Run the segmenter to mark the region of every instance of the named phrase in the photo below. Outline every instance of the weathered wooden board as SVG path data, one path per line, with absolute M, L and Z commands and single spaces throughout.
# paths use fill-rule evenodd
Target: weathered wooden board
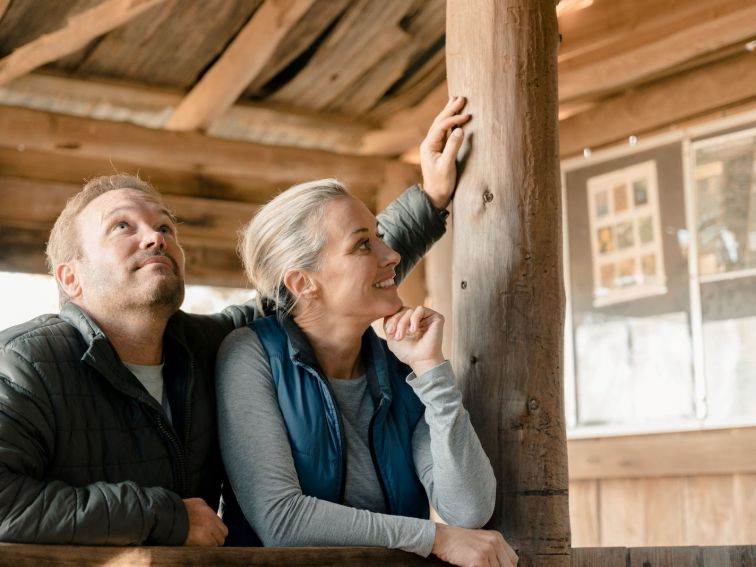
M 596 547 L 585 547 L 587 548 L 574 547 L 571 551 L 571 567 L 627 567 L 627 560 L 628 552 L 626 548 L 622 547 L 606 547 L 602 548 Z
M 601 546 L 599 506 L 599 496 L 598 492 L 599 480 L 580 480 L 578 481 L 570 481 L 569 488 L 569 499 L 572 542 L 573 547 L 596 547 Z

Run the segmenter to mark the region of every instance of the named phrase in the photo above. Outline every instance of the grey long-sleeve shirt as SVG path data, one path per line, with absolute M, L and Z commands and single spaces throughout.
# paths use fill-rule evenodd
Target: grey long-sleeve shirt
M 373 510 L 355 508 L 303 495 L 292 457 L 285 424 L 280 412 L 268 358 L 256 334 L 250 328 L 241 328 L 230 334 L 221 346 L 217 360 L 217 379 L 221 451 L 230 481 L 242 510 L 264 544 L 268 546 L 376 546 L 401 549 L 426 556 L 431 552 L 435 537 L 435 525 L 432 521 L 384 514 Z M 426 407 L 424 420 L 420 421 L 413 434 L 413 448 L 415 467 L 432 505 L 447 523 L 467 527 L 480 527 L 491 517 L 495 500 L 495 478 L 489 461 L 481 447 L 455 385 L 451 365 L 447 362 L 419 376 L 411 375 L 406 379 Z M 376 502 L 372 481 L 349 464 L 370 461 L 369 453 L 361 459 L 351 452 L 347 464 L 347 502 Z M 351 412 L 364 402 L 364 388 L 338 388 L 335 394 L 343 413 Z M 366 440 L 357 439 L 363 429 L 356 418 L 346 429 L 348 451 L 368 451 Z

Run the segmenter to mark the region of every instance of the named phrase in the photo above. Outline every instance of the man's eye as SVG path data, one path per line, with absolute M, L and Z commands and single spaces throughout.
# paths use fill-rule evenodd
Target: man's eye
M 124 221 L 123 221 L 116 223 L 114 226 L 114 230 L 120 230 L 128 228 L 128 223 Z
M 159 229 L 163 234 L 172 234 L 173 232 L 173 228 L 169 225 L 161 225 Z

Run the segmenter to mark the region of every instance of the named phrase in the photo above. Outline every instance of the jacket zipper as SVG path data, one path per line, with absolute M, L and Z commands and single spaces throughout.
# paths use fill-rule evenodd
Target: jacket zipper
M 382 471 L 378 463 L 377 457 L 375 453 L 374 442 L 374 427 L 375 421 L 383 405 L 383 399 L 382 397 L 377 407 L 373 413 L 369 425 L 369 440 L 370 452 L 372 460 L 381 491 L 383 496 L 387 514 L 393 514 L 392 507 L 388 495 L 383 476 Z

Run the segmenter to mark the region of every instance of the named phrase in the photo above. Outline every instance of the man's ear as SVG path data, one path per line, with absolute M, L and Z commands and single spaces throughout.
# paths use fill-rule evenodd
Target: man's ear
M 74 299 L 80 298 L 82 294 L 82 290 L 77 271 L 75 261 L 70 262 L 65 262 L 57 265 L 55 269 L 55 276 L 59 286 L 69 298 Z
M 317 294 L 317 284 L 311 276 L 307 272 L 299 270 L 291 270 L 286 273 L 284 277 L 284 285 L 296 300 L 303 299 L 313 299 Z

